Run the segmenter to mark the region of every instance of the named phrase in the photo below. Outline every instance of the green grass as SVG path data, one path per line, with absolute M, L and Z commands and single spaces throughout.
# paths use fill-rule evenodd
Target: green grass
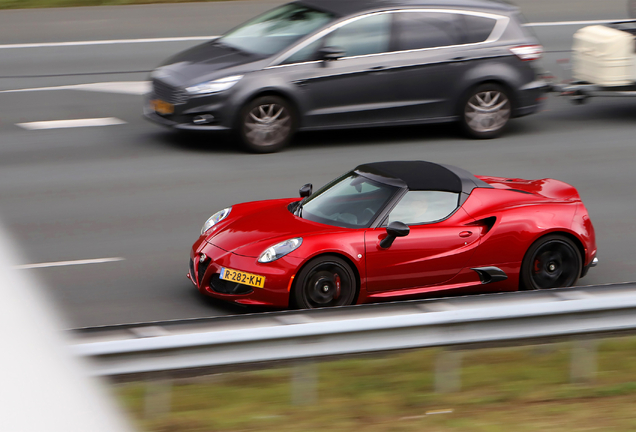
M 75 7 L 86 6 L 124 5 L 137 4 L 170 3 L 181 3 L 197 1 L 222 1 L 220 0 L 0 0 L 0 9 L 16 9 L 39 8 Z
M 569 344 L 535 347 L 467 351 L 463 356 L 462 389 L 459 393 L 442 395 L 433 393 L 434 377 L 432 373 L 437 350 L 421 350 L 378 358 L 366 358 L 320 363 L 319 368 L 319 395 L 317 403 L 305 406 L 290 405 L 290 368 L 225 374 L 177 383 L 173 387 L 171 413 L 152 419 L 143 419 L 144 384 L 135 383 L 117 387 L 122 403 L 143 430 L 162 432 L 227 431 L 404 431 L 475 432 L 542 431 L 636 431 L 636 338 L 620 338 L 599 343 L 597 380 L 592 384 L 582 386 L 569 383 Z M 429 414 L 437 410 L 454 410 L 445 414 Z

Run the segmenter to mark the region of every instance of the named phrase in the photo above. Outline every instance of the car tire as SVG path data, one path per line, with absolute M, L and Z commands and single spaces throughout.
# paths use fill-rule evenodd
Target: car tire
M 246 150 L 253 153 L 271 153 L 279 151 L 289 143 L 295 131 L 297 122 L 295 111 L 287 100 L 277 96 L 263 96 L 255 99 L 246 105 L 241 111 L 239 125 L 239 134 L 241 142 Z
M 357 292 L 357 281 L 354 273 L 347 261 L 335 256 L 320 256 L 308 262 L 298 274 L 292 291 L 291 306 L 302 309 L 350 305 L 354 303 Z
M 495 84 L 482 84 L 470 90 L 464 99 L 461 105 L 460 115 L 461 117 L 460 122 L 465 133 L 472 138 L 483 139 L 489 139 L 497 137 L 502 133 L 511 117 L 512 106 L 510 97 L 507 91 L 502 86 Z
M 573 241 L 563 235 L 548 235 L 541 238 L 531 245 L 524 257 L 520 271 L 520 288 L 524 290 L 532 290 L 556 288 L 573 286 L 581 275 L 582 267 L 582 259 L 578 248 Z

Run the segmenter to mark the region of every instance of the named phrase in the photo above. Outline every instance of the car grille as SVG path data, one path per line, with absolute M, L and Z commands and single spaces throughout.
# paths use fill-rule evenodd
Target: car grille
M 183 104 L 186 100 L 186 96 L 185 91 L 181 89 L 170 85 L 162 81 L 157 79 L 153 79 L 153 90 L 156 97 L 161 100 L 174 104 Z
M 237 283 L 220 279 L 220 274 L 214 274 L 210 279 L 210 286 L 212 290 L 218 293 L 225 294 L 247 294 L 252 292 L 253 290 L 251 286 Z
M 199 262 L 197 274 L 197 279 L 200 286 L 202 282 L 202 280 L 208 267 L 210 263 L 210 260 L 206 260 L 203 262 Z
M 189 268 L 190 276 L 196 280 L 196 274 L 194 268 L 194 263 L 192 259 L 190 259 L 189 264 Z

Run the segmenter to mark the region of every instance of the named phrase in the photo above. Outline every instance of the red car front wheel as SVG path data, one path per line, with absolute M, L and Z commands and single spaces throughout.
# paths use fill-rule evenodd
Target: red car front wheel
M 355 276 L 349 265 L 340 258 L 332 256 L 317 257 L 308 263 L 299 273 L 293 290 L 292 305 L 298 308 L 306 309 L 335 306 L 343 306 L 352 304 L 355 298 L 357 285 Z

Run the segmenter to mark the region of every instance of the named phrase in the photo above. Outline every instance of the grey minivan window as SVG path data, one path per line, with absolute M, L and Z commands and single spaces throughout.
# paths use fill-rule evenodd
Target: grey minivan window
M 391 25 L 392 19 L 391 14 L 378 14 L 362 18 L 345 25 L 334 31 L 325 37 L 324 46 L 341 48 L 347 57 L 364 55 L 381 53 L 389 51 L 391 35 Z
M 463 43 L 477 43 L 485 41 L 490 35 L 496 23 L 495 19 L 491 18 L 469 15 L 461 15 L 461 19 L 463 23 L 462 27 L 464 35 L 464 39 Z
M 310 43 L 293 54 L 283 61 L 282 64 L 288 64 L 312 61 L 317 59 L 317 53 L 318 49 L 322 46 L 322 39 L 319 39 Z
M 394 221 L 399 221 L 409 225 L 429 223 L 441 220 L 449 216 L 458 207 L 459 199 L 459 194 L 457 193 L 438 191 L 409 191 L 404 196 L 389 214 L 387 224 Z
M 217 42 L 246 52 L 267 56 L 274 54 L 288 47 L 301 38 L 324 26 L 335 18 L 332 14 L 314 9 L 303 5 L 293 3 L 276 8 L 233 30 L 217 40 Z
M 397 32 L 397 50 L 409 50 L 456 45 L 461 43 L 461 34 L 460 23 L 456 14 L 446 13 L 422 12 L 399 12 L 396 17 L 398 29 Z

